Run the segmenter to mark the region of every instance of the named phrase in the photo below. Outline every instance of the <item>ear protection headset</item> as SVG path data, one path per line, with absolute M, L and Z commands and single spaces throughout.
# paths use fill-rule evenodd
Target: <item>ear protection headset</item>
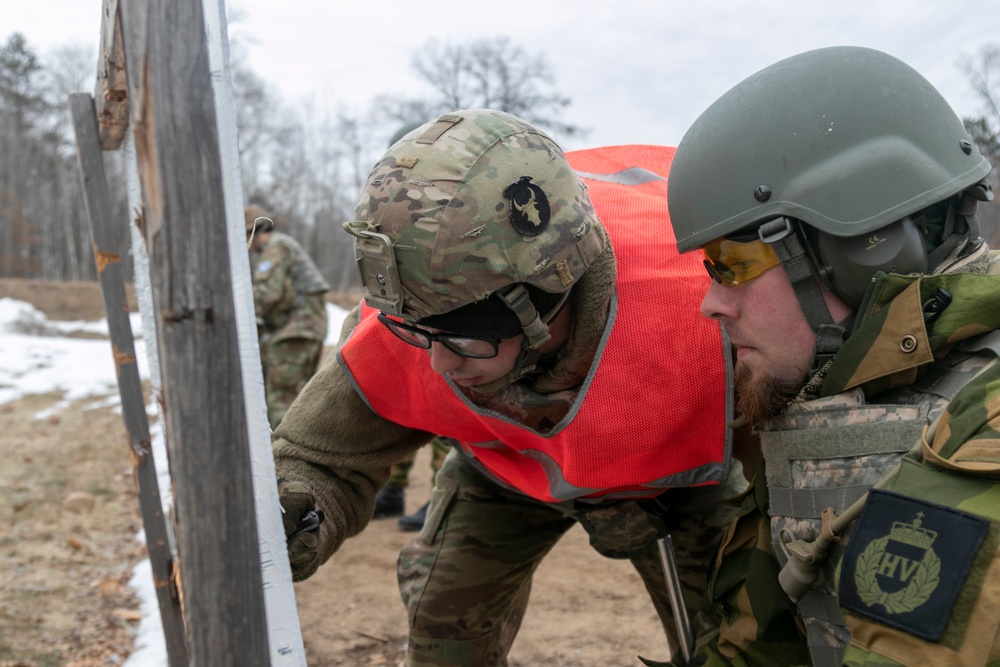
M 906 217 L 882 228 L 859 236 L 836 236 L 822 231 L 806 228 L 805 237 L 810 254 L 824 284 L 846 303 L 855 309 L 860 305 L 866 290 L 876 272 L 904 274 L 927 272 L 927 258 L 922 231 L 912 217 Z

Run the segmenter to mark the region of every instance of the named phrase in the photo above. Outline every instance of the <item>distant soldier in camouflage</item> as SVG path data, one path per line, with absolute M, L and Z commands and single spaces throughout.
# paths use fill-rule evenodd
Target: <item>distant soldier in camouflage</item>
M 714 629 L 704 613 L 708 566 L 734 510 L 717 500 L 733 493 L 741 476 L 731 464 L 726 424 L 733 397 L 721 328 L 696 312 L 709 281 L 697 258 L 677 255 L 666 216 L 666 175 L 674 149 L 654 146 L 587 150 L 566 156 L 548 136 L 515 116 L 483 109 L 443 115 L 405 135 L 380 159 L 366 180 L 351 232 L 366 302 L 347 317 L 337 363 L 325 366 L 300 395 L 275 433 L 275 462 L 294 579 L 306 579 L 371 518 L 374 498 L 395 465 L 438 433 L 456 443 L 437 476 L 423 530 L 400 554 L 397 574 L 410 625 L 407 666 L 465 665 L 483 667 L 506 665 L 508 652 L 523 618 L 535 568 L 557 541 L 578 522 L 588 531 L 593 547 L 608 558 L 629 558 L 644 581 L 668 635 L 677 638 L 656 540 L 672 531 L 686 604 L 699 639 L 706 641 Z M 327 519 L 314 531 L 301 519 L 317 507 Z
M 295 398 L 316 371 L 327 332 L 327 314 L 324 295 L 330 288 L 307 253 L 292 237 L 273 230 L 273 222 L 264 209 L 256 205 L 245 208 L 245 223 L 251 261 L 254 300 L 264 377 L 268 419 L 272 429 L 276 427 Z
M 976 205 L 992 200 L 987 163 L 946 101 L 921 75 L 893 57 L 865 48 L 833 47 L 796 55 L 754 74 L 720 98 L 699 117 L 680 142 L 670 175 L 669 210 L 681 251 L 700 248 L 714 281 L 702 304 L 702 313 L 722 323 L 735 349 L 738 413 L 761 438 L 756 474 L 717 560 L 710 593 L 721 621 L 720 637 L 704 653 L 709 665 L 1000 665 L 1000 366 L 1000 262 L 980 236 Z

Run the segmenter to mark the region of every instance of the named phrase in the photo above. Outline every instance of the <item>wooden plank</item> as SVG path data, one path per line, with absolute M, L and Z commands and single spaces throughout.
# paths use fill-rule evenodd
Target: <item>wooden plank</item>
M 173 558 L 169 546 L 168 527 L 163 513 L 140 376 L 138 370 L 126 296 L 121 257 L 128 247 L 128 221 L 115 221 L 109 188 L 104 167 L 93 100 L 89 94 L 74 94 L 69 101 L 75 130 L 78 160 L 84 192 L 86 211 L 101 290 L 105 306 L 122 407 L 123 419 L 128 438 L 133 472 L 137 482 L 148 556 L 151 564 L 170 667 L 181 667 L 187 664 L 183 619 L 179 599 L 171 595 L 170 581 L 173 570 Z
M 276 477 L 266 405 L 250 267 L 246 257 L 246 240 L 243 215 L 244 194 L 242 190 L 235 109 L 234 105 L 224 0 L 205 0 L 204 6 L 211 81 L 213 85 L 227 217 L 228 245 L 232 262 L 229 269 L 234 290 L 234 300 L 248 424 L 266 609 L 272 667 L 306 667 L 306 661 L 275 481 Z
M 137 153 L 158 334 L 165 428 L 170 458 L 190 665 L 206 667 L 229 664 L 251 667 L 270 663 L 245 412 L 229 266 L 216 119 L 207 56 L 201 0 L 131 0 L 121 6 L 131 106 L 130 119 Z
M 128 127 L 129 111 L 125 56 L 119 9 L 119 0 L 103 0 L 100 50 L 99 55 L 97 83 L 94 95 L 100 138 L 100 145 L 103 150 L 117 150 L 122 144 Z

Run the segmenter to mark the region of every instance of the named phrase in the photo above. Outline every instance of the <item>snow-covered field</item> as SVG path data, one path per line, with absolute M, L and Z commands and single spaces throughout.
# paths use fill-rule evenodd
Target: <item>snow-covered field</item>
M 80 338 L 71 336 L 86 333 L 108 336 L 107 321 L 87 322 L 50 321 L 29 303 L 0 297 L 0 405 L 24 396 L 58 391 L 64 394 L 63 402 L 35 417 L 42 419 L 74 401 L 91 399 L 95 405 L 120 405 L 115 368 L 110 346 L 106 338 Z M 142 619 L 137 627 L 136 649 L 125 663 L 125 667 L 167 667 L 166 655 L 149 560 L 144 560 L 135 567 L 130 583 L 141 600 Z M 163 437 L 157 420 L 150 429 L 156 468 L 160 477 L 159 486 L 165 497 L 170 486 Z M 139 315 L 134 312 L 130 317 L 133 332 L 136 336 L 135 347 L 140 377 L 150 377 L 145 345 L 141 339 L 142 325 Z M 327 344 L 335 344 L 346 311 L 328 303 L 329 324 Z M 150 405 L 147 410 L 154 415 L 154 408 Z M 136 539 L 145 541 L 141 532 Z

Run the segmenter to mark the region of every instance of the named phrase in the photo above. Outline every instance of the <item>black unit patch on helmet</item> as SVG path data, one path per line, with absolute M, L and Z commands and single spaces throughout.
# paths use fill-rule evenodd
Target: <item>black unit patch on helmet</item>
M 531 182 L 531 176 L 521 176 L 518 180 L 506 187 L 502 194 L 511 201 L 510 221 L 513 227 L 522 234 L 526 236 L 535 236 L 541 233 L 548 226 L 550 218 L 550 207 L 547 198 L 541 188 Z

